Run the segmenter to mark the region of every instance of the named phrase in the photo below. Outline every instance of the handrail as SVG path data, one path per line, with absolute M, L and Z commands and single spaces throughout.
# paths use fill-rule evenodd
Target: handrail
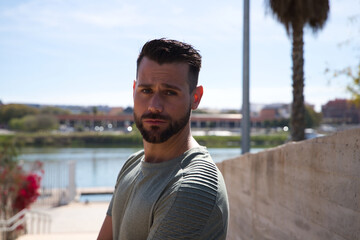
M 19 212 L 10 218 L 5 220 L 4 219 L 0 219 L 0 232 L 6 232 L 15 230 L 16 228 L 28 220 L 28 215 L 38 215 L 38 234 L 40 231 L 40 223 L 39 223 L 41 220 L 44 221 L 44 225 L 49 224 L 49 227 L 51 222 L 51 217 L 50 215 L 43 212 L 33 210 L 25 209 L 24 209 Z M 32 232 L 34 232 L 33 229 L 28 229 Z M 47 231 L 50 232 L 50 226 Z M 29 220 L 33 221 L 33 217 Z M 45 232 L 45 230 L 43 227 L 43 231 Z M 31 222 L 31 226 L 32 225 L 34 224 Z
M 10 218 L 6 220 L 2 219 L 0 219 L 0 227 L 3 225 L 10 225 L 21 217 L 25 215 L 29 210 L 28 209 L 24 209 L 22 210 Z M 2 228 L 0 228 L 0 230 L 1 232 Z

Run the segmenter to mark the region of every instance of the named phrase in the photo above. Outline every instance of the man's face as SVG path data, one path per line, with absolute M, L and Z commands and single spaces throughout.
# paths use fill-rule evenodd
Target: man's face
M 189 86 L 187 81 L 188 77 L 189 66 L 185 63 L 178 63 L 164 64 L 160 65 L 144 56 L 138 68 L 138 78 L 134 85 L 134 117 L 137 128 L 139 129 L 145 141 L 152 143 L 163 143 L 186 127 L 188 127 L 189 120 L 192 106 L 191 101 L 191 95 L 189 92 Z

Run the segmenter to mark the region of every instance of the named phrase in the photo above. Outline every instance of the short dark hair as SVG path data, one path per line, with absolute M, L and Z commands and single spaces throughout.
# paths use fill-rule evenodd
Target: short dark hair
M 137 67 L 136 76 L 138 75 L 138 71 L 142 58 L 146 57 L 160 64 L 169 63 L 177 63 L 175 62 L 187 63 L 189 66 L 188 81 L 190 93 L 195 89 L 198 83 L 198 77 L 201 66 L 201 56 L 198 50 L 194 49 L 194 47 L 186 43 L 181 42 L 176 40 L 171 40 L 162 38 L 160 39 L 156 39 L 146 42 L 142 48 L 137 60 Z

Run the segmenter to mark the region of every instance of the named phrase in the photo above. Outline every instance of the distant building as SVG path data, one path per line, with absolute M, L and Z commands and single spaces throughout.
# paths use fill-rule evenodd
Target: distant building
M 129 107 L 125 108 L 123 112 L 127 114 L 132 114 L 133 112 L 133 108 L 132 107 Z
M 120 115 L 100 115 L 84 114 L 86 115 L 80 114 L 72 114 L 68 115 L 57 115 L 60 125 L 73 128 L 80 126 L 85 128 L 89 130 L 94 130 L 101 126 L 103 130 L 111 129 L 125 129 L 130 126 L 134 123 L 133 119 L 133 115 L 126 114 Z
M 134 123 L 133 114 L 132 115 L 133 109 L 129 107 L 122 110 L 122 108 L 112 108 L 108 114 L 101 114 L 95 115 L 91 114 L 61 115 L 57 116 L 61 125 L 72 128 L 80 126 L 91 131 L 100 128 L 104 130 L 125 130 Z M 205 112 L 199 111 L 191 114 L 191 128 L 195 131 L 223 131 L 240 132 L 242 115 L 238 113 Z M 251 122 L 251 127 L 261 127 L 259 128 L 267 127 L 286 126 L 290 117 L 290 104 L 270 104 L 264 106 L 260 111 L 252 115 L 250 120 Z
M 121 107 L 112 107 L 109 112 L 108 114 L 113 116 L 120 115 L 124 112 L 124 109 Z
M 241 118 L 241 114 L 192 114 L 191 117 L 191 127 L 194 129 L 198 128 L 199 129 L 207 128 L 216 129 L 225 129 L 229 130 L 240 129 Z
M 273 104 L 265 105 L 256 115 L 251 117 L 252 126 L 255 127 L 263 127 L 266 121 L 278 121 L 291 118 L 290 117 L 291 105 L 289 104 L 285 104 L 281 103 L 283 104 Z
M 56 116 L 58 119 L 60 124 L 64 126 L 73 128 L 77 126 L 81 126 L 90 130 L 98 129 L 95 127 L 101 127 L 105 130 L 125 130 L 134 123 L 133 114 L 109 115 L 89 115 L 91 114 L 83 115 L 79 114 L 73 115 L 60 115 Z M 191 124 L 192 128 L 197 129 L 224 129 L 232 131 L 233 130 L 235 131 L 240 129 L 241 114 L 191 114 Z
M 356 106 L 355 103 L 352 102 L 346 99 L 336 99 L 334 100 L 329 101 L 324 105 L 322 107 L 323 123 L 330 124 L 359 124 L 360 122 L 360 106 Z

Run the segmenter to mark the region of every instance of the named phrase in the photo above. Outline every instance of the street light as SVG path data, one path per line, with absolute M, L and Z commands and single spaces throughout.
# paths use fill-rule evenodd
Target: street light
M 249 0 L 244 0 L 244 17 L 243 24 L 244 22 L 243 33 L 243 91 L 242 114 L 241 124 L 242 132 L 242 141 L 241 145 L 242 149 L 242 155 L 250 151 L 250 121 L 249 86 Z

